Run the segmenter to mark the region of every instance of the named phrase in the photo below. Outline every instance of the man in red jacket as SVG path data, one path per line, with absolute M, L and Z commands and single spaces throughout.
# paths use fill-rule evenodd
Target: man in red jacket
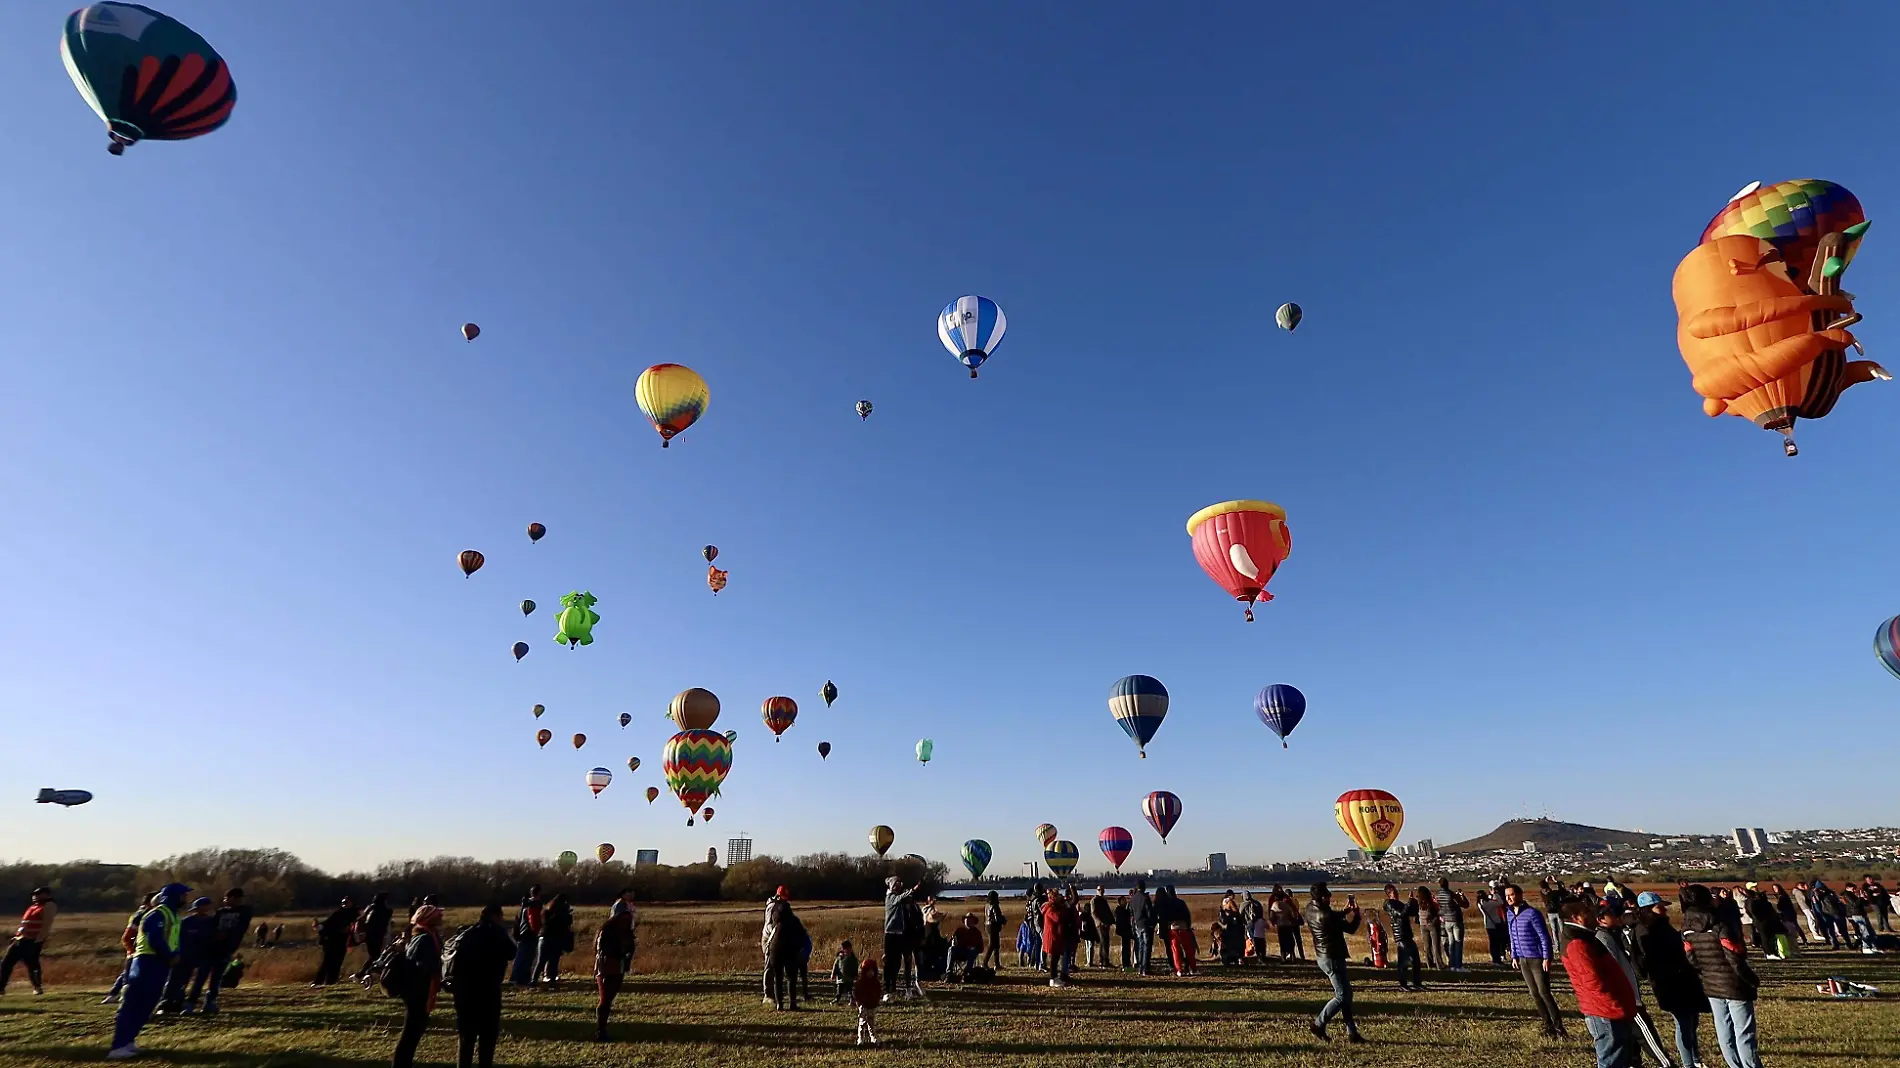
M 1598 1068 L 1638 1068 L 1640 1064 L 1639 1041 L 1634 1023 L 1638 1000 L 1626 972 L 1593 935 L 1598 905 L 1593 895 L 1569 898 L 1560 909 L 1566 929 L 1562 962 L 1577 998 L 1586 1026 L 1594 1041 Z

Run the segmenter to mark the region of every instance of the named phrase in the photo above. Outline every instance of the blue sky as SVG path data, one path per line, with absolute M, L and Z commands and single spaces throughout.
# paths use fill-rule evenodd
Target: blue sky
M 1556 13 L 1207 6 L 1161 20 L 1148 5 L 631 5 L 529 15 L 518 5 L 170 3 L 231 61 L 241 99 L 225 130 L 112 158 L 56 55 L 64 3 L 0 9 L 0 80 L 11 114 L 0 249 L 1 485 L 0 715 L 6 856 L 140 860 L 202 845 L 282 846 L 331 869 L 430 854 L 540 855 L 607 841 L 681 862 L 745 829 L 764 851 L 861 850 L 870 824 L 896 827 L 896 849 L 952 862 L 965 837 L 989 839 L 1000 872 L 1034 856 L 1033 825 L 1053 821 L 1097 870 L 1100 827 L 1135 828 L 1134 868 L 1338 855 L 1330 802 L 1347 788 L 1389 788 L 1408 804 L 1406 838 L 1459 839 L 1526 812 L 1655 831 L 1893 822 L 1884 794 L 1895 688 L 1868 646 L 1900 599 L 1883 578 L 1899 386 L 1866 385 L 1801 433 L 1798 460 L 1743 420 L 1704 418 L 1675 348 L 1669 274 L 1723 200 L 1748 181 L 1825 176 L 1855 189 L 1876 225 L 1849 274 L 1869 354 L 1892 364 L 1895 167 L 1885 75 L 1788 45 L 1785 5 L 1699 15 L 1649 7 Z M 1284 504 L 1295 547 L 1255 625 L 1197 568 L 1182 524 L 1199 506 L 1237 496 Z M 690 829 L 670 796 L 649 807 L 673 692 L 710 687 L 742 738 L 715 822 Z M 691 364 L 711 383 L 707 416 L 665 452 L 632 403 L 638 371 L 662 360 Z M 972 291 L 1007 309 L 1010 334 L 974 383 L 935 341 L 936 310 Z M 1144 762 L 1105 710 L 1109 683 L 1132 671 L 1163 678 L 1175 706 Z M 1272 681 L 1299 685 L 1312 707 L 1287 752 L 1252 718 L 1251 695 Z M 549 607 L 573 587 L 600 597 L 595 646 L 557 649 Z M 1138 810 L 1151 788 L 1178 792 L 1186 815 L 1163 847 Z M 800 721 L 774 745 L 756 709 L 778 692 L 800 701 Z M 92 788 L 99 800 L 73 811 L 29 804 L 37 786 Z M 718 543 L 732 586 L 710 597 L 698 547 Z M 1891 38 L 1900 15 L 1863 7 L 1857 36 Z M 1270 322 L 1285 299 L 1308 313 L 1291 337 Z M 598 801 L 581 781 L 595 763 L 617 772 Z M 465 582 L 453 557 L 473 546 L 489 565 Z M 534 748 L 536 726 L 592 740 Z

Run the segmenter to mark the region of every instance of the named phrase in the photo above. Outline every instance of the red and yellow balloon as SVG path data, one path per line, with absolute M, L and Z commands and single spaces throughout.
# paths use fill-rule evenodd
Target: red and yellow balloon
M 1266 586 L 1290 552 L 1291 538 L 1283 508 L 1270 502 L 1254 500 L 1234 500 L 1211 505 L 1195 513 L 1186 524 L 1195 556 L 1202 569 L 1237 600 L 1247 603 L 1246 621 L 1253 621 L 1253 603 L 1273 600 Z
M 1361 789 L 1344 792 L 1335 802 L 1335 819 L 1342 831 L 1373 860 L 1379 860 L 1397 840 L 1404 823 L 1404 808 L 1396 797 L 1386 791 L 1374 789 Z

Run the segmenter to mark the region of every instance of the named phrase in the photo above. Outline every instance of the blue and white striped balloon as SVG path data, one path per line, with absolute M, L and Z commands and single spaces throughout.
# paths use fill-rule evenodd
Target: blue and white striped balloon
M 977 378 L 977 369 L 992 355 L 1002 339 L 1007 327 L 1007 319 L 998 305 L 987 297 L 970 295 L 961 297 L 945 306 L 939 317 L 939 337 L 946 349 L 970 369 L 971 377 Z

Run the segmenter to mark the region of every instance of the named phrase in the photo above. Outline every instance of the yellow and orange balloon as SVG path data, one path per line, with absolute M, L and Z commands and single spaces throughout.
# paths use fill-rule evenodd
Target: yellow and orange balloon
M 635 388 L 637 404 L 662 438 L 663 447 L 669 447 L 671 438 L 689 428 L 703 415 L 709 401 L 709 390 L 703 378 L 690 368 L 680 364 L 664 363 L 651 366 L 640 375 Z
M 1342 831 L 1373 860 L 1381 858 L 1396 841 L 1403 827 L 1404 817 L 1403 806 L 1396 797 L 1386 791 L 1374 789 L 1360 789 L 1344 792 L 1335 802 L 1335 819 Z

